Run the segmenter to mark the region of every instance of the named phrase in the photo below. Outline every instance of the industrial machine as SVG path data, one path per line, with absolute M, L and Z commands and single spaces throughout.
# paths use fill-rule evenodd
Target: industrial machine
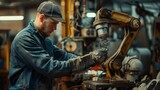
M 122 41 L 119 47 L 115 53 L 112 56 L 108 57 L 106 61 L 102 65 L 105 69 L 106 76 L 103 79 L 95 81 L 84 81 L 84 89 L 87 90 L 106 90 L 110 89 L 123 90 L 132 90 L 133 87 L 135 87 L 135 83 L 138 78 L 138 74 L 140 73 L 143 68 L 143 66 L 142 62 L 135 57 L 133 56 L 126 57 L 126 55 L 136 36 L 141 27 L 141 23 L 140 23 L 139 19 L 135 18 L 124 13 L 119 12 L 105 8 L 102 8 L 98 10 L 96 18 L 94 22 L 94 25 L 97 31 L 98 37 L 101 38 L 101 43 L 102 47 L 106 46 L 105 42 L 106 43 L 108 42 L 107 38 L 109 35 L 108 29 L 109 25 L 111 25 L 115 24 L 120 26 L 124 28 L 124 36 Z M 123 75 L 122 73 L 123 70 Z

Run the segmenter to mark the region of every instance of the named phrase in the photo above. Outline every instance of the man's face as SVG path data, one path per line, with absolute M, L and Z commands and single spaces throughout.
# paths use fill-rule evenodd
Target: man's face
M 55 29 L 56 31 L 56 27 L 58 23 L 57 21 L 50 19 L 52 18 L 46 17 L 45 17 L 42 23 L 42 30 L 41 31 L 42 35 L 46 37 L 51 35 L 51 34 Z

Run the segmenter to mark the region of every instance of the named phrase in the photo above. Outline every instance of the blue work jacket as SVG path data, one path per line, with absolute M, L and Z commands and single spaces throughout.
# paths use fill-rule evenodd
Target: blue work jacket
M 67 61 L 68 59 L 77 57 L 76 55 L 69 53 L 66 52 L 56 47 L 48 37 L 45 38 L 41 36 L 41 35 L 35 27 L 33 21 L 31 21 L 28 26 L 18 33 L 14 39 L 11 46 L 10 62 L 9 79 L 9 90 L 52 90 L 53 80 L 53 78 L 60 77 L 62 76 L 71 74 L 71 68 L 73 68 Z

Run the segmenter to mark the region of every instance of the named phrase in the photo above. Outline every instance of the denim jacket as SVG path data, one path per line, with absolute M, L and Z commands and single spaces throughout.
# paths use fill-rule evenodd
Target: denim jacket
M 10 62 L 9 79 L 9 90 L 52 90 L 52 87 L 53 83 L 52 79 L 55 78 L 59 77 L 63 75 L 67 75 L 71 74 L 71 68 L 72 68 L 68 62 L 67 61 L 68 59 L 77 57 L 76 55 L 69 53 L 66 52 L 56 47 L 48 37 L 45 38 L 41 36 L 38 31 L 35 27 L 33 21 L 31 21 L 28 26 L 18 33 L 14 39 L 11 46 Z

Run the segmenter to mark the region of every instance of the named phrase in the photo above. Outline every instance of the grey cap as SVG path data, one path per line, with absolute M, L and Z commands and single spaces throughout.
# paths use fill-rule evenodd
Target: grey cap
M 46 1 L 42 2 L 39 6 L 37 10 L 37 12 L 42 13 L 47 16 L 51 17 L 52 19 L 57 21 L 60 22 L 64 23 L 65 21 L 62 17 L 62 15 L 60 9 L 57 5 L 50 1 Z

